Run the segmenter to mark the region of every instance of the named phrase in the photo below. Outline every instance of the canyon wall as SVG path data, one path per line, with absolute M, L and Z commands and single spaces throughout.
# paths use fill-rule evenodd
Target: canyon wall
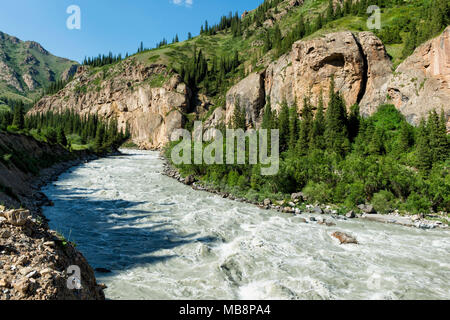
M 191 93 L 189 89 L 182 81 L 180 76 L 171 72 L 163 65 L 156 64 L 148 66 L 142 65 L 132 58 L 123 62 L 94 71 L 90 68 L 86 67 L 79 68 L 73 80 L 62 90 L 54 95 L 45 97 L 39 101 L 29 113 L 44 113 L 48 111 L 61 112 L 68 110 L 73 110 L 82 115 L 91 114 L 97 114 L 105 119 L 117 118 L 120 130 L 125 130 L 128 123 L 133 141 L 142 149 L 153 149 L 160 148 L 169 141 L 170 135 L 175 129 L 182 128 L 184 119 L 183 114 L 188 111 Z
M 334 77 L 336 88 L 344 98 L 349 108 L 354 104 L 360 104 L 361 115 L 368 116 L 374 113 L 379 105 L 387 103 L 394 104 L 406 117 L 411 124 L 418 124 L 422 116 L 426 117 L 429 111 L 435 109 L 440 113 L 441 107 L 449 118 L 450 116 L 450 44 L 449 40 L 450 26 L 440 36 L 422 45 L 394 71 L 390 59 L 382 42 L 372 32 L 363 32 L 356 34 L 349 32 L 331 33 L 319 38 L 294 43 L 291 51 L 270 64 L 265 71 L 252 74 L 231 88 L 227 94 L 226 113 L 227 123 L 231 120 L 237 98 L 247 114 L 247 120 L 258 125 L 266 102 L 270 102 L 272 109 L 279 111 L 283 101 L 291 106 L 295 104 L 300 112 L 303 107 L 303 99 L 309 95 L 313 104 L 317 104 L 322 94 L 326 108 L 331 76 Z M 260 88 L 263 81 L 264 87 Z

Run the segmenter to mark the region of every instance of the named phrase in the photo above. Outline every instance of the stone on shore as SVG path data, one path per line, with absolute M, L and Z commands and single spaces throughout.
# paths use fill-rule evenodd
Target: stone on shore
M 354 211 L 352 210 L 350 211 L 346 214 L 346 218 L 352 219 L 356 218 L 356 215 Z
M 19 210 L 11 210 L 4 212 L 3 211 L 0 215 L 1 215 L 5 218 L 8 223 L 14 226 L 24 226 L 27 222 L 29 219 L 30 215 L 30 211 L 21 209 Z
M 375 214 L 377 213 L 373 206 L 374 205 L 359 205 L 358 208 L 363 212 L 367 214 Z

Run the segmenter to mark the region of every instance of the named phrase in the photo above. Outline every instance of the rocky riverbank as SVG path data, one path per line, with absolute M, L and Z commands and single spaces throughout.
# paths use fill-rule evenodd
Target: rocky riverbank
M 243 198 L 236 197 L 231 194 L 221 191 L 209 186 L 205 186 L 192 175 L 183 178 L 177 169 L 169 163 L 169 162 L 163 155 L 161 158 L 164 162 L 164 167 L 163 174 L 191 187 L 196 190 L 209 192 L 220 196 L 232 200 L 255 205 L 262 209 L 270 210 L 297 215 L 308 214 L 318 214 L 331 217 L 334 220 L 361 219 L 378 222 L 395 224 L 423 229 L 433 229 L 437 228 L 444 229 L 449 229 L 448 225 L 438 220 L 432 220 L 428 218 L 441 219 L 448 219 L 448 216 L 436 214 L 432 216 L 416 215 L 401 215 L 398 210 L 388 214 L 378 214 L 371 205 L 359 205 L 357 211 L 350 211 L 345 214 L 339 214 L 339 209 L 329 205 L 315 205 L 305 204 L 303 193 L 295 193 L 291 195 L 291 201 L 282 200 L 275 202 L 267 198 L 263 202 L 253 201 Z M 311 216 L 310 222 L 318 223 L 328 226 L 332 226 L 335 224 L 323 217 L 318 219 Z
M 95 155 L 83 152 L 76 155 L 73 160 L 58 163 L 48 168 L 40 170 L 39 176 L 35 177 L 28 174 L 23 174 L 14 166 L 1 168 L 5 173 L 18 178 L 8 188 L 11 192 L 1 197 L 4 205 L 0 206 L 0 300 L 104 300 L 103 285 L 97 283 L 94 272 L 82 254 L 76 249 L 76 245 L 69 242 L 56 232 L 49 229 L 46 218 L 42 213 L 41 206 L 52 205 L 45 195 L 39 191 L 42 186 L 57 179 L 59 175 L 72 167 L 91 160 L 98 159 Z M 70 283 L 76 287 L 76 283 L 68 281 L 74 274 L 68 269 L 72 266 L 79 267 L 81 279 L 81 288 L 74 290 Z M 33 148 L 37 147 L 32 140 L 28 141 Z M 61 150 L 54 150 L 60 153 L 65 153 Z

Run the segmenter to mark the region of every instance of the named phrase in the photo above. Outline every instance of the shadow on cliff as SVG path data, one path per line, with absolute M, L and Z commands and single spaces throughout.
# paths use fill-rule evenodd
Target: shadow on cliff
M 115 272 L 128 270 L 140 265 L 151 264 L 165 261 L 178 256 L 167 252 L 177 247 L 196 242 L 203 243 L 213 243 L 221 240 L 213 237 L 198 237 L 198 234 L 178 234 L 170 223 L 165 220 L 150 218 L 154 214 L 169 213 L 172 203 L 153 211 L 151 208 L 144 210 L 135 209 L 146 202 L 136 202 L 117 199 L 113 200 L 99 200 L 81 199 L 75 196 L 69 196 L 57 201 L 54 207 L 45 208 L 45 212 L 52 228 L 63 234 L 68 240 L 75 243 L 94 269 L 99 268 Z

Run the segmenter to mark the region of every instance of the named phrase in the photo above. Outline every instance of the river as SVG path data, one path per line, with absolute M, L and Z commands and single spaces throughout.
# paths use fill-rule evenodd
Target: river
M 109 286 L 105 291 L 107 299 L 450 299 L 450 232 L 443 230 L 425 230 L 358 220 L 335 220 L 336 226 L 331 227 L 310 223 L 301 223 L 299 216 L 262 210 L 252 205 L 232 201 L 204 192 L 197 191 L 161 174 L 164 165 L 157 152 L 123 150 L 123 155 L 99 159 L 76 167 L 61 175 L 59 180 L 43 188 L 43 192 L 54 202 L 55 206 L 44 208 L 44 213 L 50 220 L 50 227 L 74 242 L 93 267 L 110 269 L 112 273 L 96 273 L 97 279 Z M 335 231 L 350 233 L 358 239 L 360 245 L 341 245 L 329 235 Z

